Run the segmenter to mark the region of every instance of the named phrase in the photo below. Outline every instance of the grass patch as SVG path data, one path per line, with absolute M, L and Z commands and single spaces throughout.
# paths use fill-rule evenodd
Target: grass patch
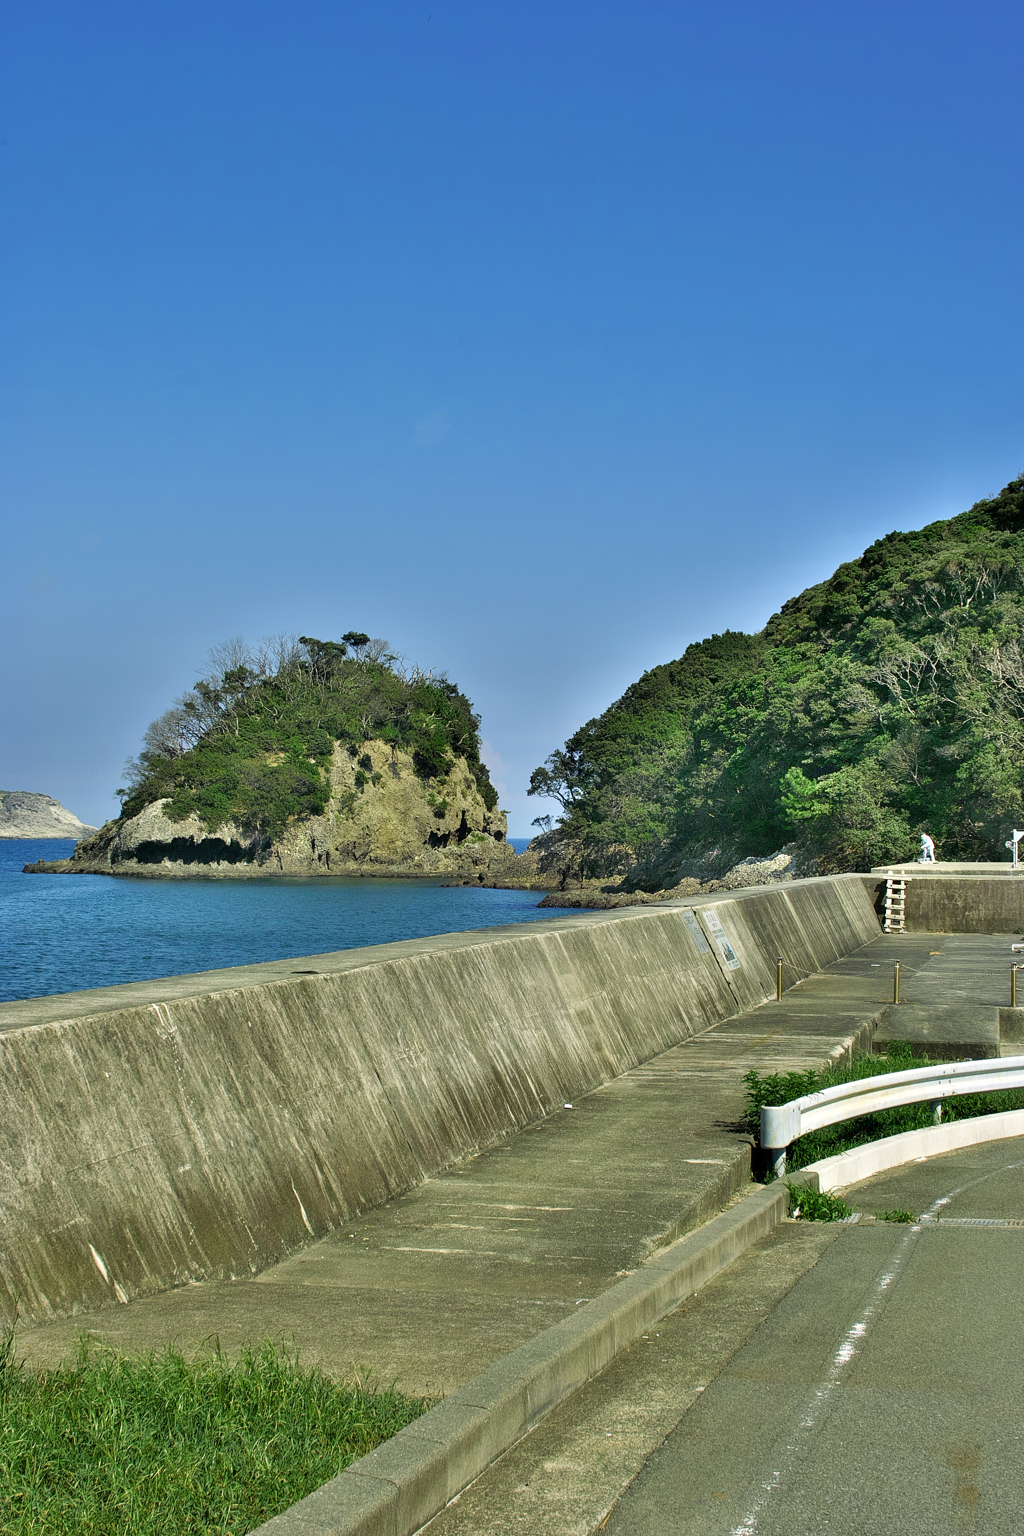
M 915 1214 L 907 1210 L 897 1208 L 890 1210 L 876 1213 L 876 1220 L 894 1223 L 911 1224 L 917 1221 Z
M 422 1414 L 430 1401 L 333 1381 L 318 1369 L 301 1366 L 296 1355 L 269 1342 L 243 1350 L 237 1362 L 226 1361 L 218 1346 L 191 1360 L 175 1350 L 135 1358 L 82 1340 L 76 1365 L 49 1370 L 26 1370 L 16 1362 L 12 1327 L 0 1341 L 0 1531 L 6 1536 L 66 1536 L 100 1532 L 107 1536 L 239 1536 L 291 1505 Z
M 745 1126 L 759 1142 L 761 1106 L 784 1104 L 790 1100 L 840 1084 L 924 1065 L 941 1065 L 942 1058 L 915 1056 L 907 1043 L 891 1042 L 886 1056 L 860 1056 L 850 1063 L 805 1072 L 762 1074 L 755 1070 L 745 1074 L 748 1093 Z M 934 1124 L 930 1103 L 922 1102 L 857 1117 L 814 1131 L 793 1142 L 786 1157 L 790 1172 L 872 1141 Z M 943 1119 L 951 1121 L 1024 1108 L 1024 1090 L 1006 1090 L 947 1098 L 943 1103 Z
M 795 1186 L 788 1183 L 791 1201 L 790 1215 L 796 1219 L 827 1222 L 846 1219 L 852 1213 L 852 1208 L 840 1197 L 828 1192 L 817 1191 L 809 1186 Z

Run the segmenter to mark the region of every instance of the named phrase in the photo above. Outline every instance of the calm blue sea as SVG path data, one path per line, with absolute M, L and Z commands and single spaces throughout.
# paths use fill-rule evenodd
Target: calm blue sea
M 71 856 L 73 841 L 0 839 L 0 1000 L 10 1000 L 502 924 L 541 921 L 556 913 L 538 910 L 541 893 L 444 886 L 434 881 L 314 878 L 166 881 L 86 875 L 23 875 L 25 863 Z M 527 841 L 509 839 L 519 852 Z

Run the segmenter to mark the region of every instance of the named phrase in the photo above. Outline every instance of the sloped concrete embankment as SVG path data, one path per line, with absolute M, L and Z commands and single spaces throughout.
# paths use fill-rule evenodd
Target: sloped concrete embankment
M 3 1210 L 2 1285 L 25 1317 L 41 1319 L 214 1276 L 250 1275 L 369 1207 L 383 1203 L 445 1165 L 488 1145 L 702 1029 L 774 994 L 774 956 L 786 956 L 788 983 L 828 965 L 878 934 L 878 923 L 862 879 L 842 876 L 661 907 L 583 916 L 313 958 L 317 974 L 253 983 L 254 968 L 239 968 L 236 987 L 194 978 L 194 990 L 154 982 L 152 1003 L 141 1000 L 139 985 L 124 989 L 132 1005 L 120 1009 L 108 989 L 100 1013 L 89 992 L 45 1001 L 47 1021 L 0 1033 L 0 1204 Z M 0 1007 L 0 1029 L 32 1012 L 32 1004 Z

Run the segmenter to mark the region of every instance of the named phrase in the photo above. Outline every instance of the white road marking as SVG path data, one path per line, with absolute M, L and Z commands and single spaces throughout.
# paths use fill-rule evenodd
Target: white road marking
M 849 1328 L 834 1355 L 825 1379 L 809 1400 L 794 1431 L 781 1450 L 776 1468 L 762 1484 L 744 1520 L 732 1529 L 731 1536 L 756 1536 L 760 1518 L 772 1496 L 782 1485 L 806 1450 L 812 1436 L 825 1413 L 848 1365 L 852 1361 L 882 1309 L 888 1295 L 901 1274 L 913 1245 L 923 1230 L 933 1230 L 940 1225 L 934 1218 L 960 1193 L 1001 1173 L 1024 1166 L 1021 1161 L 995 1170 L 954 1189 L 934 1202 L 917 1223 L 909 1227 L 893 1258 L 875 1282 L 869 1299 L 856 1322 Z

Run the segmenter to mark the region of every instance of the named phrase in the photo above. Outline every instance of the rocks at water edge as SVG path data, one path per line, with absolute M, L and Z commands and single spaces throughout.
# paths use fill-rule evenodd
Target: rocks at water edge
M 505 813 L 486 805 L 470 767 L 463 758 L 453 760 L 443 784 L 425 783 L 416 773 L 412 755 L 381 740 L 364 742 L 359 759 L 337 742 L 329 771 L 330 797 L 322 815 L 293 818 L 278 837 L 266 838 L 226 821 L 211 831 L 197 815 L 174 821 L 166 815 L 167 798 L 152 802 L 134 816 L 110 822 L 76 849 L 72 859 L 27 865 L 28 872 L 129 874 L 165 877 L 287 875 L 451 876 L 476 883 L 513 883 L 518 859 L 508 844 Z

